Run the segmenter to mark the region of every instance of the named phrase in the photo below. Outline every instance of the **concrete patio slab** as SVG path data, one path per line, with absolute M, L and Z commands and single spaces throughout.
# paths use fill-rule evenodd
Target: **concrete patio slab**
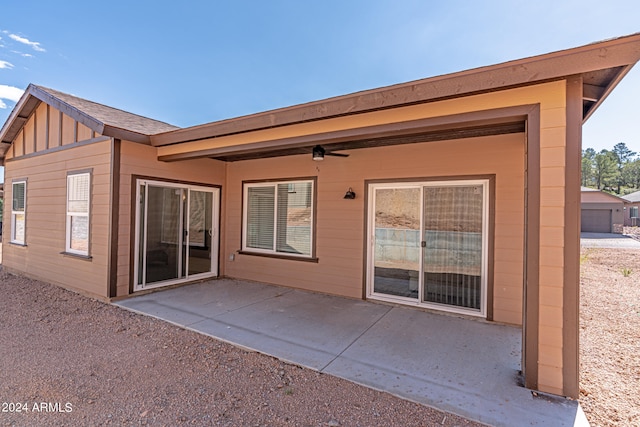
M 308 293 L 296 290 L 262 301 L 258 307 L 251 305 L 190 325 L 192 329 L 300 365 L 320 371 L 343 352 L 351 344 L 391 308 L 362 302 L 356 304 L 347 299 L 324 295 L 316 295 L 310 300 Z
M 543 425 L 568 426 L 589 425 L 577 402 L 539 394 L 535 395 L 518 384 L 521 352 L 521 329 L 407 308 L 318 294 L 263 284 L 225 279 L 221 279 L 147 294 L 116 302 L 120 307 L 159 318 L 233 344 L 273 356 L 286 361 L 333 375 L 477 421 L 496 426 Z

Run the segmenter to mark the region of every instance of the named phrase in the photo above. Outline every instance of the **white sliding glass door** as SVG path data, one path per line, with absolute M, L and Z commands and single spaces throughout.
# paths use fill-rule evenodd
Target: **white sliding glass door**
M 452 181 L 371 184 L 369 188 L 368 263 L 368 294 L 370 298 L 421 306 L 486 317 L 486 298 L 488 191 L 488 181 L 484 180 Z
M 137 180 L 136 198 L 137 202 L 136 210 L 135 281 L 134 290 L 138 290 L 178 283 L 191 279 L 217 275 L 218 249 L 219 242 L 217 230 L 219 206 L 219 189 L 147 180 Z

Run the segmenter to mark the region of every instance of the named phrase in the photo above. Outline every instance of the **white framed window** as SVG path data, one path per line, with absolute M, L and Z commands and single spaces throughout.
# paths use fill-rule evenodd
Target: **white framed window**
M 271 255 L 277 255 L 310 258 L 314 258 L 314 202 L 315 180 L 310 179 L 291 180 L 250 183 L 243 183 L 243 226 L 242 251 Z
M 66 244 L 65 251 L 74 254 L 88 256 L 89 252 L 90 212 L 90 202 L 91 172 L 81 172 L 79 173 L 70 173 L 67 177 L 66 230 Z
M 27 183 L 26 180 L 21 180 L 12 182 L 12 199 L 11 222 L 11 242 L 24 245 L 25 243 L 26 231 L 26 187 Z
M 638 213 L 639 209 L 637 206 L 634 206 L 630 207 L 630 218 L 637 218 L 639 217 Z

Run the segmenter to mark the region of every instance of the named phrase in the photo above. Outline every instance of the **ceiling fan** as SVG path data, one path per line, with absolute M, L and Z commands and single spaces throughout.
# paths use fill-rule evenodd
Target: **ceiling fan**
M 329 156 L 342 157 L 349 157 L 349 154 L 345 154 L 328 152 L 320 145 L 316 145 L 313 149 L 312 153 L 312 157 L 314 161 L 320 161 L 324 160 L 325 155 Z

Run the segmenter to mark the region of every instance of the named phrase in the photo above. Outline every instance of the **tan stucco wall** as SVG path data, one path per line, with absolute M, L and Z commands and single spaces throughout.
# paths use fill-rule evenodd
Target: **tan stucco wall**
M 128 141 L 122 141 L 121 150 L 121 168 L 119 194 L 120 205 L 118 245 L 117 297 L 129 294 L 130 272 L 131 240 L 132 221 L 131 210 L 132 190 L 135 195 L 135 187 L 132 187 L 132 175 L 193 183 L 217 185 L 221 186 L 222 210 L 225 203 L 224 196 L 226 163 L 210 159 L 203 159 L 172 163 L 159 162 L 157 159 L 156 148 Z M 224 224 L 220 226 L 221 238 L 224 239 Z M 221 239 L 221 252 L 224 246 Z

